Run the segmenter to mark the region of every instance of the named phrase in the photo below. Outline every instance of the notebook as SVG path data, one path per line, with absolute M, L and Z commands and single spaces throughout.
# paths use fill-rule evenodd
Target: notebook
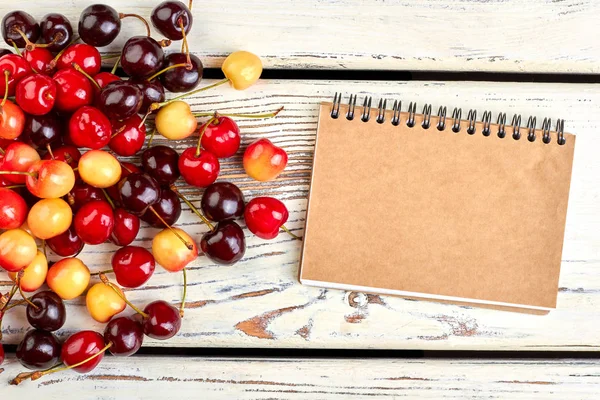
M 536 118 L 530 116 L 525 125 L 518 114 L 509 119 L 504 113 L 494 117 L 487 111 L 478 119 L 476 110 L 469 110 L 466 119 L 461 119 L 462 110 L 457 108 L 450 115 L 443 106 L 434 115 L 430 105 L 425 105 L 420 115 L 414 102 L 403 112 L 401 102 L 395 101 L 390 109 L 384 99 L 371 109 L 371 96 L 357 104 L 356 95 L 347 100 L 337 95 L 332 103 L 321 103 L 300 270 L 300 282 L 306 285 L 472 304 L 507 309 L 545 311 L 555 309 L 575 140 L 575 136 L 564 132 L 564 120 L 558 120 L 554 126 L 548 117 L 538 126 Z

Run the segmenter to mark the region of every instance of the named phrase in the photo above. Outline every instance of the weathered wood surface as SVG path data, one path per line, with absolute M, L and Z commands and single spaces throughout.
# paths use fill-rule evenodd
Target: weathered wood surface
M 188 307 L 180 335 L 166 342 L 146 340 L 148 346 L 233 347 L 292 347 L 503 350 L 599 350 L 600 340 L 597 328 L 600 324 L 600 232 L 600 159 L 597 152 L 600 147 L 600 85 L 465 82 L 406 82 L 262 81 L 248 91 L 239 92 L 223 87 L 190 100 L 194 111 L 266 112 L 285 105 L 285 110 L 274 120 L 238 119 L 245 145 L 259 137 L 267 137 L 290 153 L 289 166 L 277 181 L 262 183 L 254 181 L 243 174 L 240 155 L 223 163 L 221 179 L 232 181 L 240 186 L 248 199 L 258 195 L 272 195 L 284 201 L 291 210 L 289 226 L 296 234 L 302 234 L 319 102 L 332 99 L 334 92 L 341 91 L 403 99 L 405 110 L 409 101 L 417 101 L 420 109 L 425 101 L 433 102 L 434 111 L 441 105 L 477 108 L 479 116 L 485 109 L 492 110 L 495 119 L 498 112 L 506 111 L 510 122 L 513 112 L 521 112 L 524 121 L 530 115 L 566 118 L 567 131 L 578 134 L 557 309 L 545 317 L 403 299 L 305 287 L 296 282 L 300 243 L 283 234 L 273 241 L 264 241 L 248 235 L 246 257 L 235 266 L 215 266 L 202 257 L 189 268 Z M 126 291 L 129 299 L 140 305 L 159 298 L 174 302 L 180 301 L 182 276 L 158 269 L 144 289 Z M 86 312 L 83 300 L 69 302 L 69 315 L 62 336 L 82 327 L 101 330 L 102 326 L 93 322 Z M 22 307 L 8 314 L 3 325 L 6 343 L 17 343 L 28 327 Z M 85 248 L 81 258 L 95 271 L 108 268 L 114 245 Z M 198 240 L 205 228 L 185 207 L 179 224 Z M 149 247 L 156 229 L 144 229 L 136 244 Z M 183 186 L 183 190 L 197 206 L 202 192 Z M 5 274 L 0 274 L 0 290 L 7 291 L 10 284 Z M 194 137 L 176 145 L 179 150 L 196 143 Z M 379 229 L 383 221 L 373 221 L 374 229 Z
M 9 360 L 0 376 L 0 391 L 4 398 L 16 399 L 42 395 L 47 400 L 64 400 L 66 393 L 77 393 L 77 399 L 172 399 L 175 392 L 178 399 L 242 399 L 378 399 L 421 398 L 441 400 L 461 399 L 596 399 L 600 388 L 600 361 L 590 359 L 542 360 L 452 360 L 416 359 L 412 360 L 364 359 L 322 360 L 272 359 L 175 358 L 136 356 L 127 358 L 106 357 L 97 368 L 89 374 L 82 375 L 69 371 L 7 388 L 7 381 L 23 370 L 15 359 Z
M 297 68 L 482 71 L 600 73 L 600 45 L 594 28 L 600 15 L 600 3 L 594 0 L 528 0 L 481 1 L 475 0 L 374 1 L 363 0 L 271 1 L 218 0 L 209 2 L 196 1 L 194 8 L 194 27 L 191 33 L 191 47 L 207 67 L 219 67 L 225 56 L 233 50 L 246 49 L 259 53 L 267 68 Z M 63 12 L 76 26 L 81 11 L 91 3 L 86 0 L 71 0 L 57 4 L 46 1 L 3 0 L 0 6 L 0 16 L 13 9 L 24 9 L 39 19 L 48 12 Z M 121 12 L 136 13 L 148 17 L 159 0 L 103 0 Z M 117 40 L 105 50 L 118 52 L 129 36 L 144 34 L 145 30 L 139 21 L 127 19 Z M 178 49 L 178 43 L 171 48 Z

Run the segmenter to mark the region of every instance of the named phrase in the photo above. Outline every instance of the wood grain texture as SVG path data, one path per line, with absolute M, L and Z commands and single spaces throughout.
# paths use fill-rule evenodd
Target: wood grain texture
M 595 73 L 600 71 L 600 46 L 593 29 L 600 14 L 600 3 L 594 0 L 531 0 L 527 1 L 513 0 L 493 1 L 471 0 L 379 1 L 358 0 L 270 1 L 218 0 L 210 2 L 198 2 L 194 11 L 195 22 L 190 36 L 192 50 L 209 67 L 219 67 L 227 54 L 235 50 L 244 49 L 255 52 L 261 56 L 267 68 L 298 68 L 482 71 Z M 86 0 L 72 0 L 61 2 L 59 10 L 53 2 L 4 0 L 0 6 L 0 15 L 14 9 L 25 9 L 39 19 L 48 12 L 62 11 L 76 25 L 82 10 L 91 3 Z M 147 17 L 159 0 L 105 0 L 120 12 L 129 13 L 135 12 Z M 128 37 L 145 34 L 140 21 L 127 19 L 117 40 L 104 51 L 117 52 Z M 180 48 L 177 42 L 171 49 Z
M 202 256 L 191 265 L 189 273 L 188 307 L 180 335 L 166 342 L 147 340 L 146 346 L 349 348 L 509 350 L 600 350 L 600 338 L 596 327 L 600 325 L 600 210 L 599 159 L 600 137 L 600 85 L 467 82 L 360 82 L 338 81 L 262 81 L 247 91 L 239 92 L 223 87 L 189 100 L 195 111 L 264 112 L 286 106 L 277 119 L 263 120 L 238 119 L 243 136 L 243 146 L 259 137 L 267 137 L 290 153 L 289 165 L 278 180 L 261 184 L 248 178 L 241 167 L 241 155 L 223 163 L 221 179 L 235 182 L 249 199 L 258 195 L 272 195 L 284 201 L 290 210 L 289 228 L 302 235 L 319 102 L 331 100 L 335 91 L 359 93 L 360 101 L 365 93 L 390 99 L 403 99 L 405 111 L 408 101 L 417 101 L 420 110 L 425 101 L 432 101 L 434 111 L 441 105 L 464 108 L 476 107 L 480 116 L 486 109 L 492 111 L 494 120 L 499 112 L 506 111 L 510 122 L 513 112 L 521 113 L 525 122 L 530 115 L 566 118 L 567 131 L 578 134 L 568 214 L 557 310 L 544 317 L 341 291 L 316 289 L 300 285 L 296 280 L 300 243 L 283 234 L 271 241 L 263 241 L 248 234 L 246 256 L 236 266 L 216 266 Z M 126 291 L 129 298 L 138 306 L 157 299 L 180 302 L 182 274 L 170 274 L 158 267 L 156 273 L 143 289 Z M 64 336 L 77 329 L 104 329 L 88 316 L 82 299 L 69 302 L 68 320 L 60 335 Z M 6 343 L 17 343 L 27 329 L 24 308 L 20 307 L 8 313 L 3 326 Z M 95 271 L 106 269 L 115 246 L 104 245 L 85 249 L 80 257 Z M 197 240 L 206 229 L 185 207 L 179 224 Z M 149 247 L 156 229 L 144 228 L 135 244 Z M 197 206 L 202 191 L 184 186 L 183 190 Z M 196 137 L 177 143 L 178 151 L 195 143 Z M 10 284 L 4 273 L 0 277 L 0 290 L 7 291 Z M 373 221 L 373 229 L 384 229 L 384 221 Z
M 160 357 L 135 356 L 126 359 L 107 356 L 92 373 L 82 375 L 69 371 L 17 386 L 8 386 L 7 382 L 23 369 L 14 358 L 9 360 L 0 376 L 0 390 L 6 398 L 25 398 L 43 393 L 43 398 L 49 400 L 63 400 L 66 394 L 76 391 L 78 399 L 170 399 L 176 392 L 179 399 L 197 399 L 200 392 L 203 399 L 300 399 L 305 400 L 426 398 L 439 400 L 464 399 L 595 399 L 600 389 L 600 361 L 591 359 L 541 360 L 444 360 L 424 359 L 404 360 L 382 359 L 344 359 L 340 360 L 304 359 L 167 358 Z

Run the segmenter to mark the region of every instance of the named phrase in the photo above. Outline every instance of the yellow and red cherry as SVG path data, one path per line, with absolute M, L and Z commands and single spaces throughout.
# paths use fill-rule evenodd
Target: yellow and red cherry
M 84 243 L 92 245 L 97 245 L 103 243 L 109 239 L 114 227 L 114 217 L 112 207 L 107 201 L 100 200 L 96 200 L 87 203 L 78 210 L 73 220 L 76 234 L 81 238 Z
M 113 243 L 119 246 L 128 246 L 136 239 L 140 226 L 140 221 L 139 217 L 126 211 L 122 208 L 116 208 L 114 211 L 114 227 L 109 239 Z
M 99 364 L 103 357 L 105 349 L 104 339 L 102 335 L 93 331 L 87 330 L 75 333 L 68 337 L 65 341 L 62 346 L 60 357 L 62 362 L 67 366 L 72 366 L 84 361 L 97 354 L 97 356 L 79 366 L 71 368 L 80 373 L 86 373 L 91 371 Z
M 207 232 L 202 236 L 200 244 L 201 249 L 209 259 L 219 264 L 232 265 L 241 259 L 245 253 L 246 248 L 244 232 L 240 226 L 235 221 L 227 220 L 218 223 L 213 229 Z
M 126 306 L 126 302 L 122 298 L 123 295 L 120 289 L 115 286 L 111 287 L 103 283 L 97 283 L 89 289 L 86 295 L 86 307 L 91 317 L 98 322 L 105 323 L 109 321 L 114 315 L 118 314 L 124 310 Z M 122 295 L 117 294 L 114 289 L 118 290 Z
M 48 49 L 37 46 L 30 50 L 28 49 L 24 51 L 22 55 L 31 66 L 33 70 L 41 74 L 50 75 L 52 74 L 54 68 L 51 66 L 54 56 Z
M 170 339 L 178 333 L 181 327 L 181 316 L 179 310 L 167 302 L 162 300 L 158 300 L 151 303 L 146 306 L 143 311 L 148 317 L 144 318 L 143 327 L 144 333 L 148 336 L 155 339 L 162 340 Z
M 121 286 L 129 288 L 137 288 L 141 286 L 149 280 L 153 274 L 155 269 L 155 260 L 152 254 L 144 248 L 136 246 L 125 246 L 116 251 L 112 258 L 111 264 L 117 281 Z
M 169 186 L 172 184 L 179 178 L 180 174 L 178 167 L 179 155 L 175 150 L 167 146 L 158 145 L 147 148 L 142 154 L 141 161 L 143 170 L 151 176 L 162 186 Z
M 46 256 L 42 252 L 38 251 L 32 262 L 28 266 L 23 269 L 22 275 L 19 279 L 19 287 L 25 292 L 33 292 L 39 289 L 45 283 L 48 270 L 48 264 Z M 13 282 L 17 282 L 17 276 L 20 272 L 8 272 L 9 277 Z
M 246 173 L 251 177 L 259 181 L 269 181 L 277 178 L 286 166 L 288 159 L 287 153 L 281 148 L 274 145 L 269 139 L 263 138 L 257 140 L 248 146 L 243 157 L 243 163 Z
M 32 263 L 37 254 L 37 246 L 33 237 L 23 229 L 11 229 L 0 234 L 0 266 L 9 272 L 18 272 Z
M 16 87 L 19 82 L 24 78 L 32 74 L 33 72 L 28 62 L 21 56 L 14 54 L 9 54 L 0 58 L 0 96 L 6 92 L 6 83 L 8 80 L 8 96 L 10 97 L 15 95 Z
M 248 229 L 258 237 L 269 240 L 277 237 L 280 230 L 290 216 L 286 207 L 280 200 L 270 197 L 258 197 L 251 200 L 247 205 L 244 214 L 244 216 Z
M 33 147 L 21 142 L 13 142 L 6 148 L 1 168 L 2 171 L 25 172 L 36 162 L 40 160 L 40 157 L 38 153 Z M 26 174 L 13 174 L 5 176 L 8 181 L 17 184 L 24 184 L 26 181 Z
M 143 338 L 144 334 L 141 322 L 134 316 L 130 316 L 128 317 L 123 317 L 113 318 L 107 325 L 104 332 L 104 339 L 106 343 L 110 343 L 112 344 L 109 350 L 112 355 L 126 357 L 135 354 L 141 347 L 143 343 Z
M 3 100 L 0 106 L 0 138 L 11 140 L 18 138 L 23 133 L 25 122 L 25 115 L 21 108 L 9 100 Z
M 225 60 L 221 68 L 226 78 L 229 80 L 232 87 L 237 90 L 243 90 L 253 85 L 259 79 L 263 69 L 262 63 L 259 57 L 252 53 L 245 51 L 237 51 L 230 54 Z
M 39 74 L 35 74 L 26 77 L 18 83 L 15 93 L 15 98 L 16 102 L 22 109 L 25 113 L 33 115 L 44 115 L 51 111 L 55 103 L 57 92 L 56 83 L 50 77 Z
M 72 223 L 68 230 L 61 234 L 47 240 L 46 243 L 54 253 L 61 257 L 73 257 L 78 255 L 82 250 L 85 244 L 77 234 Z
M 49 270 L 47 275 L 46 282 L 51 290 L 53 291 L 64 300 L 71 300 L 81 295 L 87 289 L 90 279 L 90 272 L 88 268 L 82 261 L 77 258 L 65 258 L 54 264 Z
M 59 70 L 72 68 L 73 64 L 77 64 L 86 73 L 91 76 L 95 76 L 100 72 L 101 66 L 101 56 L 98 50 L 94 47 L 87 44 L 72 44 L 65 49 L 56 62 L 56 66 Z
M 56 197 L 51 199 L 41 199 L 31 207 L 28 215 L 27 222 L 32 234 L 39 239 L 46 240 L 59 235 L 69 229 L 72 221 L 72 211 L 69 205 L 62 199 Z
M 111 154 L 105 151 L 99 150 L 90 150 L 83 155 L 79 161 L 78 166 L 78 171 L 83 181 L 92 186 L 98 188 L 107 188 L 114 185 L 119 182 L 122 172 L 121 166 L 118 160 Z
M 179 140 L 189 137 L 197 129 L 197 121 L 191 111 L 189 104 L 183 101 L 174 101 L 160 108 L 155 118 L 155 123 L 157 131 L 166 138 L 174 140 Z
M 28 175 L 26 181 L 27 188 L 34 196 L 45 199 L 62 197 L 67 194 L 73 189 L 75 182 L 75 175 L 72 168 L 65 162 L 57 160 L 40 160 L 32 165 L 27 171 Z
M 28 211 L 28 207 L 22 196 L 12 190 L 4 188 L 0 188 L 0 230 L 6 230 L 18 228 L 26 221 Z
M 176 228 L 164 229 L 155 236 L 152 242 L 152 254 L 154 255 L 156 262 L 169 272 L 176 272 L 180 271 L 197 258 L 198 254 L 198 249 L 192 238 L 183 230 Z M 182 237 L 187 243 L 192 244 L 192 249 L 188 248 L 182 241 Z
M 214 154 L 209 151 L 204 150 L 200 151 L 195 146 L 185 149 L 179 158 L 178 164 L 181 175 L 188 184 L 198 187 L 206 187 L 215 182 L 220 172 L 220 164 L 218 159 Z
M 112 136 L 109 143 L 109 148 L 118 155 L 125 157 L 133 156 L 141 150 L 144 144 L 146 136 L 146 127 L 140 116 L 137 114 L 123 121 L 112 121 Z
M 88 78 L 80 72 L 72 68 L 69 68 L 60 70 L 54 74 L 52 79 L 56 82 L 57 94 L 55 106 L 58 111 L 68 113 L 72 113 L 83 106 L 92 104 L 94 97 L 94 92 L 92 84 Z
M 211 119 L 199 129 L 203 132 L 201 144 L 204 149 L 212 153 L 219 159 L 231 157 L 236 154 L 239 149 L 241 140 L 239 127 L 231 118 L 224 116 L 219 116 L 215 119 Z
M 92 149 L 99 149 L 105 146 L 109 143 L 111 137 L 112 127 L 109 119 L 97 108 L 89 106 L 85 106 L 78 109 L 71 117 L 69 121 L 69 137 L 73 144 L 79 147 L 86 147 Z

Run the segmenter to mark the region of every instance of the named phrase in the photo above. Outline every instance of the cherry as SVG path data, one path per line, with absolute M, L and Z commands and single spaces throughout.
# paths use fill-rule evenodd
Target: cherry
M 72 221 L 72 211 L 68 204 L 63 200 L 58 198 L 53 198 L 49 199 L 41 199 L 31 207 L 28 215 L 27 222 L 29 228 L 34 236 L 40 239 L 45 240 L 59 235 L 69 229 Z
M 13 54 L 9 49 L 0 49 L 0 58 L 6 55 Z
M 0 343 L 0 365 L 2 365 L 5 359 L 5 355 L 4 350 L 2 343 Z
M 200 128 L 203 133 L 201 141 L 202 147 L 213 154 L 218 158 L 227 158 L 236 154 L 240 146 L 241 139 L 239 127 L 231 118 L 224 116 L 216 116 Z
M 122 79 L 110 72 L 100 72 L 93 77 L 96 82 L 101 89 L 105 87 L 107 84 L 112 82 L 121 80 Z M 99 93 L 100 91 L 95 88 L 95 93 Z
M 23 11 L 13 11 L 4 15 L 2 22 L 2 34 L 5 42 L 10 45 L 14 44 L 19 48 L 24 48 L 26 45 L 26 41 L 25 37 L 31 42 L 35 43 L 38 39 L 40 35 L 40 27 L 33 17 L 29 14 Z
M 28 208 L 26 203 L 22 196 L 12 190 L 4 188 L 0 188 L 0 229 L 5 230 L 19 228 L 25 221 L 27 217 Z
M 18 280 L 19 288 L 22 292 L 33 292 L 38 290 L 45 282 L 48 270 L 48 262 L 46 256 L 40 251 L 38 251 L 32 262 L 20 272 L 9 272 L 8 275 L 11 280 L 16 283 L 18 276 L 20 276 Z
M 164 1 L 158 5 L 152 10 L 151 19 L 153 25 L 163 35 L 172 40 L 180 40 L 184 38 L 181 26 L 182 24 L 184 31 L 187 35 L 191 29 L 193 21 L 193 17 L 191 12 L 187 6 L 181 2 L 177 1 Z
M 122 167 L 121 174 L 121 180 L 126 177 L 135 172 L 142 172 L 141 168 L 131 163 L 127 162 L 120 162 Z M 108 194 L 116 206 L 120 207 L 122 206 L 121 197 L 119 192 L 118 183 L 106 189 Z
M 71 191 L 75 183 L 75 176 L 71 167 L 65 162 L 57 160 L 40 160 L 32 165 L 27 172 L 29 174 L 26 179 L 26 185 L 28 190 L 35 196 L 44 199 L 56 198 L 64 196 Z
M 173 101 L 162 107 L 160 109 L 156 116 L 155 121 L 156 128 L 159 133 L 168 139 L 177 140 L 183 139 L 188 137 L 197 129 L 197 120 L 191 112 L 189 104 L 183 101 Z
M 6 89 L 6 82 L 5 75 L 8 71 L 8 96 L 14 96 L 17 84 L 24 78 L 32 74 L 31 66 L 23 57 L 13 54 L 9 54 L 0 58 L 0 95 L 4 94 Z
M 170 339 L 177 334 L 181 327 L 181 319 L 180 312 L 173 306 L 163 300 L 160 300 L 149 303 L 143 310 L 147 316 L 144 320 L 143 327 L 144 333 L 148 336 L 155 339 L 162 340 Z
M 25 121 L 25 115 L 20 107 L 7 100 L 3 100 L 0 106 L 0 138 L 11 140 L 18 138 L 23 132 Z
M 131 77 L 144 78 L 151 76 L 161 69 L 164 59 L 164 52 L 160 44 L 152 38 L 147 36 L 135 36 L 127 40 L 123 48 L 121 58 L 121 65 L 125 73 Z
M 82 40 L 89 45 L 96 47 L 103 47 L 108 45 L 113 42 L 120 32 L 121 26 L 121 20 L 117 11 L 113 8 L 107 5 L 101 4 L 95 4 L 84 9 L 80 15 L 78 32 Z
M 84 106 L 77 110 L 71 117 L 69 123 L 69 137 L 74 144 L 79 147 L 87 147 L 93 149 L 99 149 L 107 145 L 110 141 L 112 128 L 109 120 L 99 109 L 89 106 Z
M 97 283 L 89 289 L 86 295 L 86 307 L 91 317 L 95 320 L 101 323 L 106 323 L 115 315 L 121 312 L 125 309 L 126 305 L 122 291 L 116 287 L 112 287 L 103 283 Z
M 26 144 L 19 142 L 15 142 L 6 147 L 1 169 L 5 171 L 25 172 L 36 162 L 40 160 L 38 152 L 32 147 Z M 6 179 L 13 183 L 22 184 L 26 182 L 26 175 L 6 175 Z
M 50 65 L 54 57 L 52 53 L 48 49 L 40 47 L 36 47 L 31 50 L 26 50 L 23 52 L 23 56 L 30 65 L 33 70 L 39 73 L 48 75 L 52 73 L 53 67 Z
M 259 181 L 267 181 L 275 179 L 283 170 L 286 167 L 288 159 L 287 153 L 282 149 L 274 145 L 269 139 L 262 138 L 255 141 L 247 147 L 243 157 L 243 163 L 246 173 L 251 177 Z
M 47 240 L 46 243 L 54 253 L 62 257 L 73 257 L 78 255 L 82 250 L 85 244 L 77 234 L 73 222 L 70 227 L 65 232 Z
M 92 104 L 94 97 L 94 92 L 92 84 L 85 75 L 72 68 L 60 69 L 52 78 L 56 83 L 57 88 L 56 109 L 62 112 L 71 113 L 84 106 Z
M 146 136 L 146 127 L 142 122 L 142 118 L 138 115 L 133 115 L 132 117 L 120 122 L 113 121 L 112 126 L 113 135 L 109 143 L 109 148 L 118 155 L 125 157 L 132 156 L 142 149 Z
M 64 258 L 53 265 L 48 272 L 47 281 L 49 288 L 64 300 L 70 300 L 79 296 L 87 289 L 90 279 L 90 272 L 87 266 L 77 258 Z
M 125 246 L 115 252 L 112 258 L 111 264 L 117 281 L 121 286 L 129 288 L 136 288 L 141 286 L 149 280 L 153 274 L 155 269 L 155 260 L 152 254 L 147 250 L 141 247 L 135 246 Z
M 168 225 L 175 225 L 181 214 L 181 204 L 179 198 L 176 193 L 171 190 L 163 188 L 161 189 L 160 198 L 158 202 L 152 206 L 152 210 L 148 209 L 141 217 L 141 219 L 156 228 L 160 228 L 164 226 L 163 220 Z M 156 214 L 160 215 L 160 220 Z
M 9 272 L 17 272 L 28 266 L 34 259 L 37 253 L 37 246 L 33 237 L 28 233 L 21 229 L 11 229 L 0 234 L 0 266 Z
M 37 293 L 31 297 L 26 309 L 27 320 L 34 328 L 50 332 L 56 331 L 62 327 L 66 320 L 66 309 L 62 300 L 58 295 L 51 291 L 43 291 Z
M 247 205 L 244 214 L 245 219 L 248 229 L 257 236 L 263 239 L 271 239 L 276 238 L 280 230 L 287 220 L 289 215 L 287 208 L 281 201 L 271 197 L 258 197 L 251 200 Z
M 119 246 L 126 246 L 132 243 L 137 236 L 140 226 L 140 221 L 138 216 L 132 214 L 121 208 L 114 209 L 114 227 L 110 237 L 111 242 Z
M 124 120 L 138 113 L 141 107 L 142 101 L 142 92 L 136 85 L 126 81 L 115 81 L 106 85 L 102 90 L 100 94 L 99 101 L 100 107 L 109 118 L 115 120 Z
M 54 113 L 50 113 L 40 116 L 32 115 L 28 115 L 25 120 L 23 131 L 23 137 L 27 138 L 27 142 L 38 149 L 46 148 L 50 145 L 59 142 L 62 138 L 63 126 L 58 116 Z
M 84 72 L 91 76 L 95 76 L 100 72 L 101 66 L 101 56 L 99 52 L 95 47 L 85 44 L 72 44 L 65 49 L 56 62 L 57 69 L 65 69 L 72 68 L 73 64 L 77 64 Z
M 114 218 L 112 208 L 108 202 L 101 200 L 96 200 L 87 203 L 81 207 L 74 217 L 74 224 L 76 233 L 82 240 L 85 244 L 97 245 L 107 241 L 111 234 L 114 226 Z
M 107 325 L 104 332 L 104 339 L 106 343 L 112 344 L 109 350 L 113 355 L 126 357 L 134 354 L 142 347 L 144 331 L 141 323 L 132 317 L 119 317 L 111 320 Z
M 51 13 L 44 16 L 40 22 L 41 35 L 42 41 L 48 45 L 47 49 L 53 52 L 58 52 L 66 48 L 73 38 L 73 31 L 71 23 L 64 15 L 56 13 Z
M 206 187 L 215 182 L 220 172 L 220 165 L 216 156 L 208 151 L 201 151 L 198 155 L 196 147 L 189 147 L 180 156 L 178 165 L 181 175 L 188 184 L 198 187 Z
M 193 55 L 190 55 L 190 64 L 186 64 L 188 57 L 185 53 L 172 53 L 166 56 L 164 65 L 165 69 L 172 67 L 160 75 L 160 80 L 165 88 L 166 89 L 171 92 L 187 92 L 197 87 L 202 78 L 203 72 L 203 65 L 199 58 Z
M 67 366 L 75 365 L 102 351 L 105 345 L 103 336 L 96 332 L 87 330 L 75 333 L 68 337 L 63 344 L 60 356 L 63 363 Z M 79 373 L 86 373 L 91 371 L 99 364 L 103 357 L 103 354 L 99 354 L 98 356 L 80 366 L 72 368 Z
M 69 145 L 65 145 L 52 150 L 52 153 L 49 152 L 42 158 L 47 160 L 52 159 L 63 161 L 70 165 L 72 168 L 76 168 L 78 166 L 78 162 L 81 157 L 81 154 L 77 147 Z
M 238 219 L 244 215 L 244 210 L 245 206 L 244 197 L 240 189 L 232 183 L 226 182 L 216 182 L 207 187 L 204 192 L 201 201 L 201 207 L 204 215 L 213 221 L 218 222 L 226 220 Z
M 214 229 L 205 233 L 202 237 L 200 243 L 201 249 L 211 261 L 221 264 L 230 265 L 235 263 L 243 257 L 246 247 L 244 234 L 242 229 L 238 224 L 233 221 L 223 221 L 218 223 Z
M 48 113 L 54 106 L 57 93 L 57 88 L 55 83 L 50 77 L 39 74 L 27 76 L 17 84 L 15 95 L 16 102 L 23 110 L 26 113 L 34 115 L 43 115 Z
M 142 154 L 141 160 L 144 171 L 153 177 L 160 185 L 167 186 L 171 185 L 178 179 L 180 175 L 178 167 L 179 155 L 177 152 L 170 147 L 164 146 L 154 146 L 146 149 Z
M 144 79 L 140 79 L 132 78 L 131 82 L 136 84 L 142 92 L 143 98 L 141 110 L 148 110 L 153 103 L 159 103 L 165 101 L 165 90 L 163 86 L 158 79 L 156 79 L 149 81 Z
M 224 61 L 221 68 L 226 78 L 226 81 L 229 81 L 234 89 L 239 90 L 244 90 L 251 86 L 258 81 L 263 70 L 262 63 L 259 57 L 252 53 L 245 51 L 237 51 L 230 54 Z
M 58 362 L 61 348 L 59 341 L 52 333 L 41 330 L 35 329 L 27 332 L 22 340 L 19 344 L 16 351 L 16 356 L 19 362 L 26 368 L 34 370 L 37 369 L 45 369 L 54 365 Z
M 78 166 L 79 171 L 82 180 L 92 186 L 99 188 L 107 188 L 119 182 L 122 172 L 121 166 L 118 160 L 111 154 L 105 151 L 99 150 L 90 150 L 83 155 L 79 161 Z
M 157 181 L 147 174 L 141 173 L 132 173 L 121 180 L 118 185 L 121 202 L 126 210 L 136 215 L 142 216 L 148 209 L 160 200 L 160 187 Z
M 186 232 L 177 228 L 165 229 L 155 236 L 152 242 L 152 252 L 155 258 L 156 262 L 169 272 L 177 272 L 182 270 L 191 262 L 195 260 L 198 256 L 198 250 L 196 244 Z
M 96 188 L 86 183 L 77 183 L 69 193 L 67 194 L 66 199 L 68 203 L 71 207 L 74 213 L 75 213 L 85 204 L 91 201 L 96 200 L 104 200 L 105 198 L 103 193 L 100 188 Z

